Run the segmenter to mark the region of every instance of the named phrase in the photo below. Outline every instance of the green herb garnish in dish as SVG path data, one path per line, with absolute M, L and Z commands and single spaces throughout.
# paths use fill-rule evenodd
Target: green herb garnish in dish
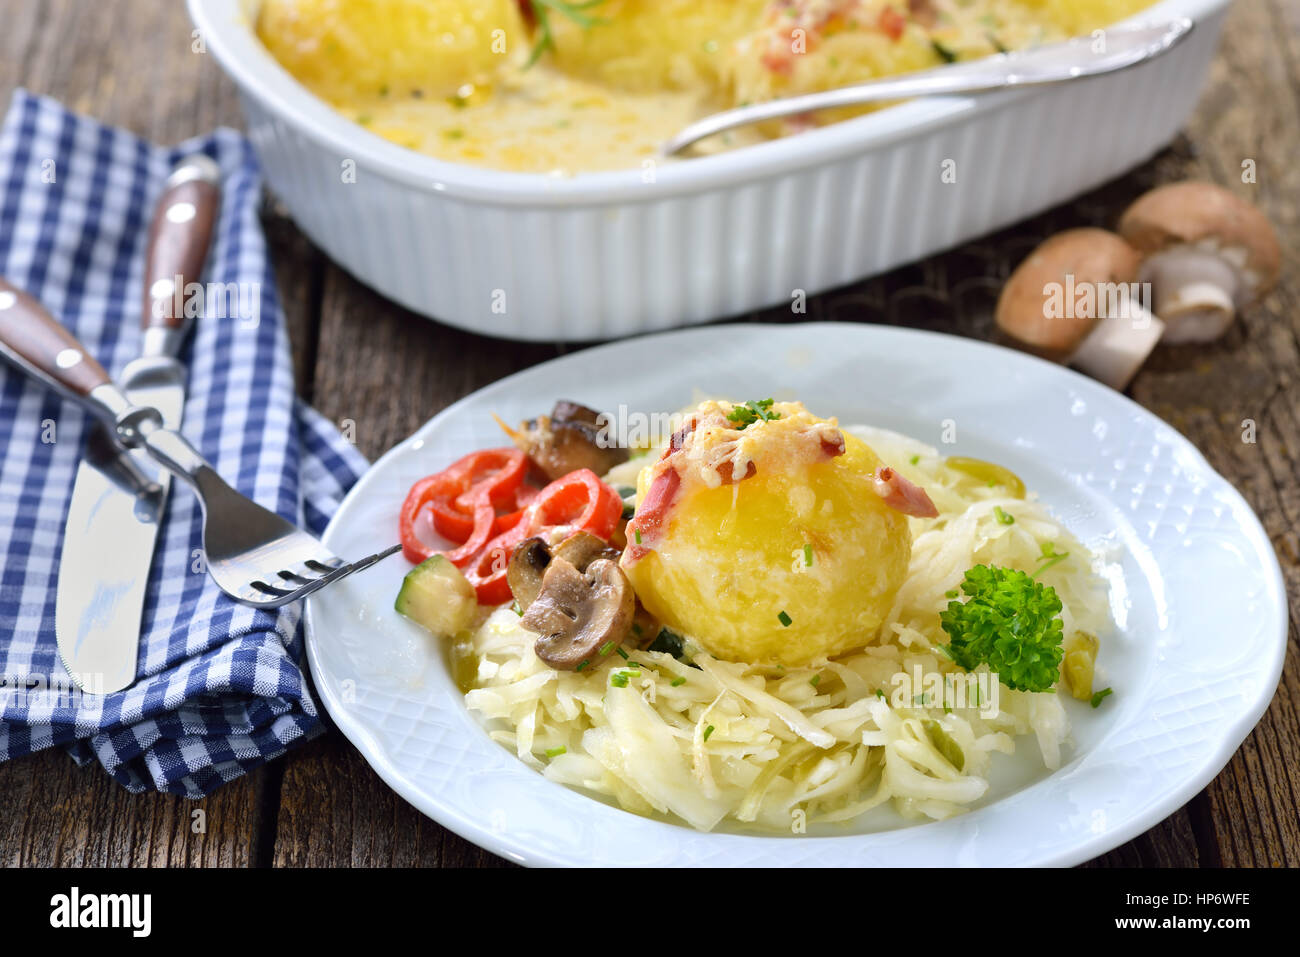
M 534 65 L 547 50 L 555 51 L 555 43 L 550 19 L 551 13 L 558 13 L 585 30 L 605 21 L 600 18 L 592 16 L 587 12 L 601 5 L 605 0 L 581 0 L 577 3 L 566 0 L 527 0 L 527 5 L 531 12 L 536 25 L 536 38 L 525 66 L 525 70 Z

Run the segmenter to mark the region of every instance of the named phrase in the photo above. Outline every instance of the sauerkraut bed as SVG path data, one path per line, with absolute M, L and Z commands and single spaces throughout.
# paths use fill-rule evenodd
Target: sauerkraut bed
M 1038 501 L 1018 498 L 947 466 L 935 449 L 895 433 L 858 426 L 845 430 L 869 443 L 885 461 L 928 490 L 940 513 L 936 519 L 911 519 L 914 539 L 909 572 L 880 631 L 862 651 L 800 668 L 763 667 L 719 660 L 695 649 L 691 665 L 660 652 L 610 653 L 579 673 L 554 671 L 534 655 L 535 635 L 520 627 L 518 614 L 508 608 L 496 609 L 460 648 L 473 662 L 474 679 L 465 704 L 486 720 L 491 736 L 554 781 L 607 796 L 632 813 L 669 815 L 705 831 L 727 821 L 780 832 L 819 822 L 846 822 L 887 801 L 904 817 L 941 819 L 959 813 L 986 793 L 994 753 L 1011 753 L 1027 737 L 1048 770 L 1059 766 L 1069 735 L 1064 682 L 1055 694 L 1018 692 L 984 682 L 971 681 L 937 648 L 947 643 L 938 618 L 970 566 L 992 564 L 1032 571 L 1041 565 L 1045 548 L 1068 555 L 1039 576 L 1060 595 L 1065 634 L 1105 635 L 1109 627 L 1106 586 L 1094 567 L 1097 559 Z M 913 685 L 917 676 L 951 676 L 952 687 L 974 688 L 975 698 L 937 700 L 931 684 Z

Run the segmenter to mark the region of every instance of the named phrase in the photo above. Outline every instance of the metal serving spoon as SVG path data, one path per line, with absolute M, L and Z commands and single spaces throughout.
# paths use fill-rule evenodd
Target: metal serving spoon
M 985 92 L 1024 86 L 1056 83 L 1118 71 L 1162 55 L 1190 34 L 1195 24 L 1187 17 L 1155 25 L 1097 31 L 1094 35 L 988 57 L 799 96 L 756 103 L 713 114 L 686 127 L 661 147 L 661 156 L 672 156 L 703 139 L 733 129 L 765 121 L 826 109 L 929 96 Z

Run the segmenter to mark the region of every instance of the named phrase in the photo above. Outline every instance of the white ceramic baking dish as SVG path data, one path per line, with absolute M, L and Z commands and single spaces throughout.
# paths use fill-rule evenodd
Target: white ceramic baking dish
M 188 0 L 189 10 L 205 44 L 241 89 L 248 129 L 271 186 L 305 232 L 338 263 L 367 285 L 419 313 L 474 332 L 519 339 L 576 340 L 611 338 L 725 317 L 858 280 L 992 231 L 1075 196 L 1143 162 L 1172 139 L 1193 108 L 1217 44 L 1228 0 L 1164 0 L 1132 19 L 1144 23 L 1185 15 L 1197 22 L 1193 35 L 1166 55 L 1124 72 L 1074 83 L 980 96 L 916 100 L 842 123 L 728 153 L 641 169 L 562 178 L 498 171 L 444 162 L 394 145 L 343 118 L 297 83 L 265 50 L 251 29 L 257 0 Z

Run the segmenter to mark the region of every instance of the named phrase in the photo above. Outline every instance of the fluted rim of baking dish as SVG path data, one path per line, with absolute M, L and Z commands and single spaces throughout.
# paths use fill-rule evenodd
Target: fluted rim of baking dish
M 570 177 L 506 171 L 445 161 L 396 145 L 350 121 L 304 87 L 276 61 L 255 36 L 250 13 L 259 0 L 186 0 L 188 11 L 202 41 L 241 90 L 324 149 L 354 159 L 360 168 L 414 188 L 455 198 L 525 206 L 576 205 L 655 201 L 673 196 L 693 194 L 835 162 L 863 150 L 905 138 L 964 116 L 1040 92 L 1029 88 L 979 96 L 951 96 L 917 100 L 802 133 L 709 156 L 657 165 L 649 182 L 641 168 L 577 174 Z M 1227 7 L 1231 0 L 1163 0 L 1119 23 L 1135 24 L 1185 16 L 1196 22 Z

